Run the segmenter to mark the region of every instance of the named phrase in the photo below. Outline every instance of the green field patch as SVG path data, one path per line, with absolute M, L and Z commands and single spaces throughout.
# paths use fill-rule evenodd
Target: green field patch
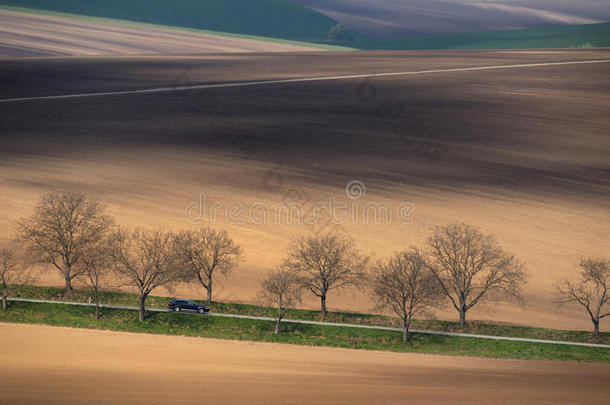
M 401 39 L 385 40 L 358 38 L 349 45 L 353 47 L 365 50 L 423 50 L 446 49 L 515 49 L 560 48 L 577 48 L 610 47 L 610 23 L 597 23 L 599 24 L 567 25 L 535 29 L 481 32 L 445 35 L 419 36 Z

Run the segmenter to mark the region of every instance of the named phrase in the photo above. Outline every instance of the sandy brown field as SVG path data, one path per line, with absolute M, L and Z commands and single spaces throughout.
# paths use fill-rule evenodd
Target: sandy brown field
M 345 80 L 90 98 L 0 103 L 0 233 L 6 237 L 16 229 L 13 221 L 30 214 L 39 196 L 56 189 L 78 189 L 102 200 L 121 225 L 182 229 L 198 226 L 185 218 L 185 208 L 205 196 L 203 223 L 210 223 L 209 208 L 212 203 L 223 204 L 215 222 L 227 229 L 244 248 L 245 257 L 230 279 L 219 278 L 215 299 L 254 303 L 261 278 L 282 261 L 291 238 L 328 231 L 350 234 L 362 252 L 376 259 L 413 244 L 422 247 L 433 226 L 465 221 L 493 234 L 525 264 L 530 273 L 525 310 L 503 304 L 472 312 L 469 319 L 571 329 L 590 329 L 590 323 L 579 308 L 569 307 L 559 311 L 552 304 L 554 284 L 562 277 L 577 273 L 580 257 L 608 255 L 610 220 L 610 80 L 610 63 L 601 64 L 525 67 L 502 70 L 453 72 L 359 80 Z M 308 53 L 106 58 L 6 59 L 0 66 L 0 98 L 156 87 L 161 86 L 376 72 L 409 71 L 457 67 L 576 60 L 610 59 L 610 50 L 537 51 Z M 351 203 L 344 193 L 345 184 L 355 179 L 365 183 L 367 196 L 356 204 L 387 203 L 394 210 L 405 201 L 415 206 L 406 224 L 395 220 L 380 224 L 349 221 L 331 226 L 322 218 L 315 226 L 271 220 L 261 224 L 260 212 L 251 216 L 248 208 L 259 202 L 274 210 L 280 202 L 301 202 L 307 208 L 334 198 L 341 203 Z M 363 292 L 351 291 L 332 292 L 327 299 L 331 310 L 371 311 L 373 305 Z M 41 284 L 62 285 L 60 276 L 51 271 L 39 277 Z M 204 294 L 195 288 L 180 286 L 174 294 L 198 298 Z M 243 207 L 238 220 L 230 219 L 231 203 Z M 441 310 L 436 315 L 444 319 L 456 319 L 452 310 Z M 311 296 L 304 306 L 315 309 L 318 302 Z
M 609 365 L 534 361 L 500 360 L 304 347 L 276 344 L 256 343 L 85 330 L 30 325 L 0 324 L 0 404 L 70 404 L 74 403 L 125 404 L 185 404 L 189 403 L 256 404 L 284 403 L 295 404 L 364 404 L 441 403 L 556 403 L 569 404 L 603 403 L 610 399 L 610 387 L 608 383 Z
M 319 48 L 293 45 L 285 43 L 241 38 L 160 28 L 149 26 L 99 20 L 71 18 L 6 10 L 0 10 L 0 57 L 56 56 L 75 55 L 122 55 L 145 54 L 231 53 L 236 52 L 274 52 L 308 50 L 314 51 Z

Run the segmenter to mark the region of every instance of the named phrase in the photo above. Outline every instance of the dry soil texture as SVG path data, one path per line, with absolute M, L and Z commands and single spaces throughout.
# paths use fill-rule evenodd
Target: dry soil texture
M 219 88 L 156 93 L 6 102 L 0 104 L 0 231 L 5 237 L 17 229 L 13 221 L 30 214 L 40 195 L 59 189 L 80 190 L 102 200 L 121 225 L 184 229 L 210 223 L 226 228 L 244 248 L 245 256 L 230 278 L 219 277 L 215 299 L 254 302 L 262 276 L 282 262 L 290 241 L 297 236 L 331 232 L 350 234 L 362 252 L 376 259 L 412 245 L 423 246 L 433 226 L 465 221 L 495 235 L 501 245 L 513 252 L 530 271 L 526 310 L 508 305 L 494 305 L 472 312 L 470 318 L 558 328 L 591 328 L 584 312 L 574 306 L 558 311 L 553 304 L 553 286 L 561 277 L 577 275 L 580 258 L 607 255 L 610 244 L 610 63 L 598 63 L 441 72 L 410 75 Z M 439 69 L 565 61 L 610 59 L 610 51 L 603 50 L 310 53 L 104 58 L 4 59 L 0 65 L 0 99 L 195 84 Z M 374 306 L 363 292 L 333 290 L 327 299 L 331 309 L 371 311 Z M 358 200 L 347 198 L 344 187 L 354 180 L 364 183 L 367 195 Z M 40 277 L 39 282 L 61 285 L 61 278 L 52 270 Z M 204 292 L 194 287 L 180 287 L 175 294 L 202 297 Z M 305 221 L 295 211 L 290 219 L 285 204 L 301 204 Z M 456 319 L 452 309 L 437 312 L 440 318 Z M 306 307 L 317 307 L 313 296 L 306 301 Z
M 300 404 L 343 404 L 366 403 L 393 404 L 416 403 L 544 403 L 567 404 L 604 403 L 610 396 L 608 383 L 609 365 L 482 359 L 304 347 L 276 344 L 237 342 L 170 336 L 148 335 L 27 325 L 0 324 L 0 404 L 74 404 L 78 403 L 121 404 L 215 403 L 230 404 L 262 404 L 277 403 Z
M 238 52 L 272 52 L 310 50 L 317 48 L 293 45 L 276 41 L 257 40 L 226 36 L 160 28 L 149 26 L 99 20 L 71 18 L 40 14 L 34 14 L 0 9 L 0 57 L 54 56 L 69 55 L 122 55 L 145 54 L 227 53 Z

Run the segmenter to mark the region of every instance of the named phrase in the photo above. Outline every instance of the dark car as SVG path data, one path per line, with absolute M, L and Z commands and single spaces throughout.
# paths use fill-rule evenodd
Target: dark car
M 194 311 L 200 314 L 204 314 L 209 312 L 209 308 L 204 305 L 195 302 L 190 300 L 182 299 L 172 299 L 168 304 L 168 309 L 175 312 L 188 311 Z

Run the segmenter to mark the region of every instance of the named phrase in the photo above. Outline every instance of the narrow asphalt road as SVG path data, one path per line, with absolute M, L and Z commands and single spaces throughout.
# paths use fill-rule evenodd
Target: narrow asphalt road
M 501 336 L 448 332 L 410 329 L 411 333 L 472 338 L 483 339 L 537 343 L 590 347 L 610 349 L 610 345 L 590 343 L 561 341 Z M 326 326 L 356 328 L 402 332 L 402 328 L 366 325 L 326 322 L 288 319 L 284 319 L 282 322 L 289 323 L 306 324 Z M 92 307 L 96 305 L 94 304 L 73 302 L 42 300 L 19 298 L 8 298 L 9 301 L 40 303 L 60 304 Z M 207 316 L 212 316 L 269 321 L 275 321 L 275 319 L 270 317 L 266 317 L 232 314 L 212 313 L 208 313 Z M 105 308 L 131 310 L 137 311 L 139 307 L 130 306 L 102 305 Z M 156 312 L 167 312 L 166 309 L 149 308 L 147 311 Z M 188 314 L 199 315 L 193 312 Z

